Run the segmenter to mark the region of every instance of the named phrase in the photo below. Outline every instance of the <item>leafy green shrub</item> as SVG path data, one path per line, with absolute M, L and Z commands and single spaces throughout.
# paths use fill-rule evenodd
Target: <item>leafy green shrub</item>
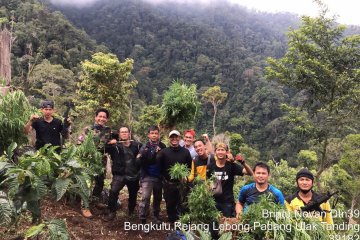
M 27 142 L 27 138 L 23 130 L 24 126 L 30 117 L 30 115 L 36 112 L 36 109 L 29 104 L 28 100 L 22 91 L 16 91 L 10 92 L 4 96 L 0 95 L 0 152 L 1 153 L 13 142 L 20 144 Z
M 220 212 L 216 208 L 216 204 L 211 192 L 210 192 L 208 184 L 202 181 L 196 181 L 195 185 L 192 189 L 188 196 L 187 204 L 189 210 L 188 213 L 181 216 L 180 221 L 185 224 L 190 222 L 193 223 L 203 223 L 210 224 L 217 221 L 220 216 Z
M 53 240 L 66 240 L 70 239 L 70 237 L 68 233 L 65 221 L 60 219 L 54 219 L 49 221 L 45 221 L 39 225 L 33 226 L 26 231 L 25 236 L 27 238 L 39 236 L 44 236 L 48 238 L 46 239 Z
M 265 196 L 262 196 L 259 203 L 250 205 L 247 212 L 242 215 L 241 224 L 248 224 L 249 228 L 249 231 L 243 231 L 239 233 L 239 239 L 270 239 L 274 240 L 287 239 L 305 240 L 322 239 L 330 239 L 330 232 L 325 229 L 320 221 L 316 219 L 305 217 L 299 214 L 295 215 L 295 214 L 286 210 L 283 206 L 276 204 Z M 263 212 L 267 210 L 267 214 Z
M 0 226 L 6 227 L 7 226 L 11 225 L 11 223 L 13 222 L 15 215 L 15 213 L 13 203 L 8 197 L 6 193 L 2 191 L 0 191 Z

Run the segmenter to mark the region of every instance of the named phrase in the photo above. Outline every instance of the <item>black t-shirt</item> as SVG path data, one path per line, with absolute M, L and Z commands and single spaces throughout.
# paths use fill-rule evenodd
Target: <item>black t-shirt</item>
M 218 167 L 215 162 L 211 162 L 207 172 L 207 177 L 208 179 L 214 174 L 217 178 L 222 180 L 222 189 L 223 193 L 219 196 L 215 197 L 215 201 L 217 202 L 226 203 L 234 203 L 234 195 L 233 191 L 234 181 L 236 175 L 243 175 L 243 166 L 239 164 L 232 162 L 226 161 L 224 167 Z
M 156 159 L 161 169 L 161 174 L 166 180 L 174 182 L 178 182 L 178 180 L 172 180 L 169 174 L 169 169 L 177 163 L 184 164 L 189 168 L 190 171 L 191 167 L 192 159 L 190 153 L 186 148 L 182 147 L 178 146 L 180 147 L 170 147 L 162 149 L 158 154 L 157 153 Z
M 35 129 L 36 133 L 36 144 L 35 146 L 37 150 L 44 146 L 46 144 L 51 144 L 54 146 L 61 146 L 60 137 L 60 135 L 63 129 L 63 125 L 60 119 L 55 118 L 50 122 L 45 122 L 44 118 L 40 118 L 38 119 L 32 123 L 32 128 Z

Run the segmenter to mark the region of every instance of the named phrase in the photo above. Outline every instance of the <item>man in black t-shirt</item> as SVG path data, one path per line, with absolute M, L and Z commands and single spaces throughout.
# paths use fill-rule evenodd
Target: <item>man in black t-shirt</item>
M 180 192 L 180 180 L 171 179 L 169 172 L 170 168 L 177 163 L 184 164 L 191 170 L 191 165 L 192 159 L 189 151 L 183 147 L 179 145 L 180 138 L 180 134 L 177 130 L 173 130 L 169 133 L 170 143 L 170 147 L 162 149 L 157 155 L 156 159 L 161 169 L 161 174 L 163 181 L 164 198 L 165 198 L 167 213 L 169 221 L 173 223 L 179 218 L 179 215 L 183 213 L 183 199 L 181 198 L 183 193 Z
M 237 159 L 240 164 L 227 160 L 229 152 L 227 144 L 221 143 L 217 143 L 215 149 L 215 162 L 211 162 L 210 166 L 208 167 L 207 174 L 207 178 L 210 178 L 213 173 L 216 178 L 222 180 L 222 194 L 214 197 L 215 199 L 217 209 L 223 213 L 224 217 L 235 217 L 235 204 L 233 190 L 234 182 L 236 174 L 241 176 L 245 174 L 250 175 L 253 173 L 250 167 L 246 164 L 244 159 L 238 156 Z
M 41 106 L 42 118 L 35 114 L 31 116 L 29 120 L 24 127 L 24 132 L 28 135 L 33 128 L 36 133 L 36 139 L 35 148 L 38 150 L 46 144 L 50 144 L 54 146 L 60 146 L 57 150 L 59 153 L 61 149 L 61 134 L 63 138 L 68 138 L 69 133 L 68 133 L 67 129 L 64 129 L 63 124 L 61 120 L 53 117 L 54 111 L 54 103 L 51 101 L 42 101 Z

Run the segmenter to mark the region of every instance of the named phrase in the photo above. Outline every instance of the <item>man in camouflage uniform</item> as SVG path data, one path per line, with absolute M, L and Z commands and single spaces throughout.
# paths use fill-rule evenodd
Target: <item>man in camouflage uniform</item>
M 105 167 L 107 157 L 106 157 L 105 153 L 105 146 L 110 139 L 111 133 L 111 129 L 105 125 L 110 117 L 108 109 L 103 108 L 99 108 L 95 113 L 95 123 L 91 126 L 86 127 L 83 131 L 83 133 L 79 136 L 78 140 L 78 144 L 81 144 L 84 140 L 86 135 L 92 132 L 94 141 L 96 146 L 97 146 L 97 150 L 103 154 L 103 162 Z M 104 185 L 105 173 L 101 173 L 95 177 L 95 184 L 92 195 L 98 199 L 101 199 L 101 194 L 103 190 Z M 82 215 L 87 218 L 91 218 L 92 214 L 89 209 L 83 207 L 82 211 Z

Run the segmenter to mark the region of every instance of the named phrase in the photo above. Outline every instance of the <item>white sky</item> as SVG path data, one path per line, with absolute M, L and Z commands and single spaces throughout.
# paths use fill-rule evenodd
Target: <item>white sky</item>
M 252 9 L 252 8 L 268 12 L 288 12 L 295 13 L 301 15 L 305 15 L 314 16 L 318 15 L 318 5 L 311 0 L 227 0 L 233 3 L 237 3 Z M 330 17 L 333 15 L 338 15 L 337 22 L 345 24 L 360 25 L 360 16 L 359 9 L 356 5 L 360 2 L 356 0 L 321 0 L 329 8 L 330 12 Z
M 294 13 L 300 15 L 307 15 L 314 16 L 318 15 L 318 6 L 311 0 L 228 0 L 229 2 L 236 3 L 240 5 L 248 7 L 250 9 L 257 9 L 261 11 L 272 12 L 289 12 Z M 359 9 L 356 5 L 358 4 L 359 0 L 322 0 L 323 3 L 328 6 L 331 15 L 329 17 L 333 15 L 338 15 L 337 21 L 344 24 L 360 25 L 360 16 Z M 50 0 L 54 3 L 61 3 L 83 5 L 89 4 L 102 0 Z M 193 3 L 195 2 L 200 3 L 211 4 L 211 2 L 222 1 L 224 0 L 145 0 L 147 1 L 157 3 L 166 1 L 179 2 Z

